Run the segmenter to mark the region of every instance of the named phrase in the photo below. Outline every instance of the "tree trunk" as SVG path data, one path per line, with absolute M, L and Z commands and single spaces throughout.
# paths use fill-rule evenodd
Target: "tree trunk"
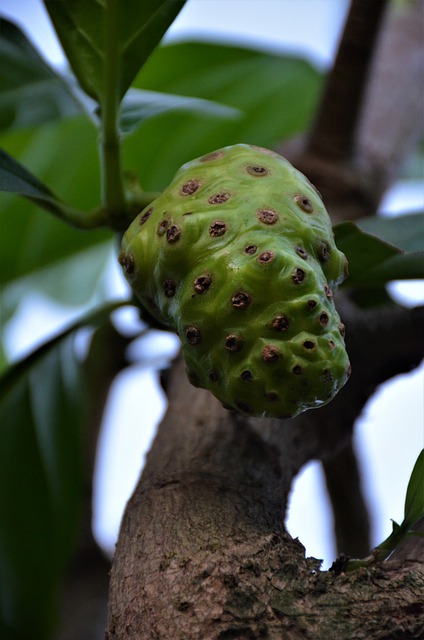
M 347 307 L 345 314 L 359 330 L 351 336 L 354 375 L 332 403 L 321 409 L 307 412 L 292 420 L 249 419 L 227 411 L 207 392 L 189 386 L 181 359 L 173 367 L 169 387 L 169 407 L 149 455 L 142 477 L 125 513 L 111 579 L 108 639 L 187 639 L 263 638 L 414 638 L 423 624 L 421 603 L 424 584 L 424 567 L 417 564 L 395 570 L 389 564 L 336 577 L 333 573 L 319 571 L 319 560 L 305 558 L 302 543 L 291 539 L 284 528 L 284 514 L 292 480 L 305 462 L 313 458 L 330 459 L 350 441 L 352 419 L 365 399 L 363 387 L 373 388 L 386 375 L 389 357 L 393 371 L 406 369 L 418 361 L 416 349 L 424 316 L 423 309 L 412 314 L 399 309 L 392 323 L 405 337 L 385 359 L 387 332 L 381 332 L 377 322 L 366 332 L 367 316 L 355 320 L 356 309 Z M 369 371 L 370 343 L 381 369 Z M 388 635 L 395 622 L 405 635 Z
M 208 392 L 190 387 L 179 358 L 171 369 L 168 389 L 169 406 L 123 520 L 111 577 L 107 640 L 172 640 L 341 639 L 403 640 L 424 637 L 423 595 L 424 583 L 424 555 L 422 538 L 416 537 L 408 556 L 349 573 L 321 572 L 319 560 L 306 558 L 301 543 L 289 536 L 284 527 L 288 493 L 296 475 L 305 463 L 314 458 L 324 462 L 327 482 L 344 525 L 336 526 L 340 543 L 353 546 L 366 535 L 367 523 L 350 449 L 354 422 L 378 384 L 419 364 L 424 345 L 422 331 L 424 309 L 406 310 L 393 304 L 382 310 L 360 310 L 346 295 L 338 295 L 337 306 L 348 329 L 347 344 L 354 373 L 346 386 L 328 406 L 302 414 L 292 420 L 251 419 L 226 411 Z M 398 69 L 399 78 L 409 77 L 407 69 L 417 69 L 418 50 L 422 45 L 418 25 L 423 3 L 412 3 L 406 14 L 386 20 L 386 32 L 381 42 L 376 64 L 370 62 L 373 46 L 362 48 L 365 58 L 358 68 L 361 79 L 355 90 L 364 93 L 368 68 L 373 69 L 363 112 L 356 103 L 348 119 L 350 130 L 337 138 L 347 153 L 327 154 L 324 133 L 338 130 L 341 113 L 313 127 L 307 141 L 291 147 L 291 157 L 325 195 L 335 219 L 365 215 L 374 209 L 421 126 L 412 120 L 417 101 L 405 98 L 405 108 L 385 136 L 399 141 L 399 130 L 403 130 L 402 145 L 383 140 L 380 148 L 391 149 L 387 164 L 378 144 L 380 124 L 373 114 L 387 102 L 387 85 L 382 92 L 380 81 L 389 66 Z M 344 92 L 346 76 L 336 62 L 319 113 L 326 113 L 325 102 L 338 100 L 338 91 Z M 387 48 L 399 30 L 408 34 L 407 50 L 387 56 Z M 367 34 L 376 42 L 383 14 L 374 10 Z M 351 15 L 364 17 L 369 10 L 369 0 L 353 0 Z M 409 82 L 408 95 L 417 95 L 417 87 Z M 357 525 L 357 533 L 352 543 L 351 529 Z M 353 472 L 346 475 L 346 461 Z M 387 3 L 378 0 L 381 9 Z

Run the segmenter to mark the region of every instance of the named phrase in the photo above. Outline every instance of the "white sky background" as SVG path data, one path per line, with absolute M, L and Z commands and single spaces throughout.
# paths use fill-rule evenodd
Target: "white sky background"
M 321 67 L 327 67 L 334 54 L 348 4 L 346 0 L 190 0 L 168 33 L 167 39 L 220 39 L 276 51 L 289 51 L 304 55 Z M 406 487 L 414 462 L 423 444 L 423 367 L 418 371 L 398 378 L 384 386 L 367 406 L 357 430 L 356 440 L 369 502 L 373 515 L 373 541 L 376 545 L 391 532 L 391 518 L 401 522 Z M 146 453 L 154 435 L 155 425 L 164 412 L 164 400 L 151 374 L 134 366 L 119 376 L 113 387 L 99 449 L 95 527 L 97 537 L 107 549 L 113 549 L 123 508 L 135 484 Z M 330 564 L 336 555 L 330 541 L 331 524 L 319 465 L 311 463 L 297 479 L 292 496 L 288 525 L 291 534 L 300 538 L 308 554 L 324 559 L 324 568 Z M 17 317 L 5 330 L 9 356 L 15 359 L 69 321 L 70 315 L 81 311 L 62 307 L 36 294 L 28 294 L 21 305 Z M 15 19 L 49 59 L 55 64 L 62 64 L 64 59 L 47 19 L 41 0 L 0 0 L 0 11 L 3 16 Z M 424 208 L 423 185 L 409 185 L 399 185 L 388 195 L 384 209 L 392 214 L 399 210 L 410 210 Z M 406 291 L 411 305 L 424 300 L 424 284 L 390 285 L 404 301 Z M 111 264 L 110 278 L 117 296 L 127 291 L 116 265 Z M 159 348 L 171 352 L 176 343 L 167 339 Z M 145 413 L 140 425 L 140 406 L 149 407 L 149 417 Z M 32 335 L 27 335 L 27 317 L 31 317 Z

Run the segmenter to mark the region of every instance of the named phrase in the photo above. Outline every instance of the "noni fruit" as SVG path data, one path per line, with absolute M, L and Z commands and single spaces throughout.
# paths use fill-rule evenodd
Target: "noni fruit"
M 188 377 L 192 384 L 209 390 L 228 408 L 253 416 L 286 418 L 329 402 L 348 379 L 350 367 L 344 343 L 344 327 L 334 306 L 333 291 L 347 274 L 347 260 L 335 245 L 330 220 L 319 194 L 306 178 L 281 156 L 269 150 L 245 144 L 237 144 L 213 152 L 185 164 L 162 194 L 138 215 L 125 234 L 119 259 L 125 274 L 141 304 L 162 323 L 175 329 L 181 339 Z

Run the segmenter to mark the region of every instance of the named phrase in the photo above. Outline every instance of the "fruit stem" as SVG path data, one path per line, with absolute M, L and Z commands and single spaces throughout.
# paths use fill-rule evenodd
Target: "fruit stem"
M 118 218 L 127 210 L 127 204 L 125 199 L 121 161 L 121 144 L 118 121 L 120 98 L 120 75 L 117 28 L 118 21 L 117 10 L 117 0 L 107 0 L 107 10 L 105 14 L 105 49 L 104 72 L 104 92 L 101 99 L 101 110 L 100 114 L 101 120 L 100 143 L 101 175 L 101 191 L 102 205 L 111 226 L 115 226 L 114 219 Z

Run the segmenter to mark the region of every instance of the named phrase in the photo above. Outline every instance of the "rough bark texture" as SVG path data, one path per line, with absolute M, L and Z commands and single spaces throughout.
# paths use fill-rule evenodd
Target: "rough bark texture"
M 169 408 L 148 457 L 144 472 L 125 514 L 112 573 L 108 638 L 218 639 L 235 638 L 419 638 L 419 628 L 424 632 L 422 612 L 423 567 L 414 564 L 397 572 L 380 567 L 341 577 L 319 571 L 319 561 L 305 558 L 301 544 L 288 536 L 283 525 L 286 502 L 292 479 L 304 463 L 311 458 L 328 459 L 350 442 L 351 428 L 359 406 L 367 399 L 364 387 L 370 391 L 387 376 L 387 367 L 400 372 L 416 364 L 424 311 L 410 312 L 398 309 L 391 321 L 404 338 L 396 343 L 396 349 L 387 354 L 388 328 L 382 329 L 375 314 L 373 323 L 367 323 L 367 315 L 346 303 L 344 317 L 356 328 L 351 337 L 354 373 L 346 388 L 326 408 L 308 412 L 290 421 L 247 419 L 224 410 L 208 392 L 192 388 L 186 380 L 181 360 L 174 365 L 169 388 Z M 373 357 L 380 365 L 377 371 L 369 367 L 371 344 Z M 389 636 L 395 613 L 398 631 Z M 376 623 L 383 611 L 388 624 Z M 360 611 L 367 601 L 367 613 Z
M 306 558 L 301 543 L 288 535 L 283 526 L 288 494 L 294 477 L 308 460 L 317 459 L 324 462 L 328 485 L 336 507 L 336 527 L 341 551 L 351 552 L 366 535 L 367 522 L 351 452 L 352 429 L 359 414 L 378 384 L 419 364 L 424 345 L 422 331 L 423 309 L 407 310 L 392 304 L 382 309 L 362 310 L 346 295 L 339 294 L 336 302 L 348 330 L 347 345 L 352 361 L 353 376 L 333 402 L 321 409 L 307 412 L 290 421 L 250 419 L 225 411 L 209 393 L 189 386 L 180 359 L 175 362 L 168 380 L 169 408 L 159 430 L 138 485 L 126 509 L 112 571 L 107 640 L 172 640 L 343 639 L 403 640 L 424 637 L 424 553 L 418 537 L 409 539 L 414 548 L 386 563 L 345 574 L 320 571 L 318 560 Z M 350 120 L 346 137 L 348 153 L 343 161 L 325 153 L 325 139 L 316 146 L 313 129 L 308 141 L 290 147 L 291 157 L 323 193 L 336 220 L 371 213 L 420 128 L 411 119 L 416 111 L 416 86 L 408 89 L 415 97 L 404 101 L 408 112 L 392 123 L 393 139 L 402 142 L 386 164 L 378 142 L 380 123 L 372 114 L 382 112 L 387 101 L 387 85 L 381 90 L 380 78 L 386 73 L 384 63 L 397 70 L 396 77 L 408 77 L 407 69 L 417 69 L 421 40 L 415 25 L 422 12 L 422 3 L 416 3 L 403 15 L 388 17 L 376 64 L 369 59 L 373 47 L 365 47 L 359 88 L 361 92 L 368 67 L 373 69 L 360 127 L 358 104 Z M 330 80 L 332 101 L 343 91 L 343 72 L 336 66 Z M 377 11 L 370 32 L 375 39 L 382 16 Z M 352 11 L 360 14 L 369 2 L 354 0 Z M 409 45 L 396 45 L 399 23 Z M 394 150 L 396 144 L 383 141 L 381 148 Z M 321 114 L 328 105 L 328 91 L 323 97 Z M 354 473 L 343 473 L 347 462 Z M 373 174 L 368 174 L 372 154 Z M 351 528 L 358 528 L 352 539 Z

